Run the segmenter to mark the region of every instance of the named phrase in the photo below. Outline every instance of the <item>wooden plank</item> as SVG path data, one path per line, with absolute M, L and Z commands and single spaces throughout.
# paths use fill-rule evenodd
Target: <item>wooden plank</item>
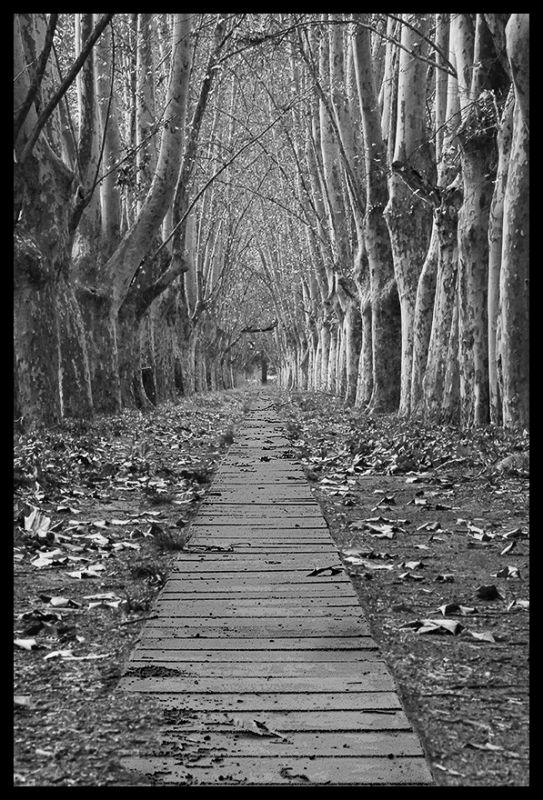
M 270 619 L 257 621 L 253 619 L 230 620 L 226 619 L 202 619 L 197 621 L 184 618 L 163 618 L 159 617 L 151 622 L 146 627 L 146 632 L 148 636 L 154 631 L 169 631 L 174 637 L 199 638 L 230 638 L 234 637 L 253 638 L 286 637 L 313 637 L 331 635 L 346 637 L 354 637 L 368 634 L 369 629 L 357 623 L 351 623 L 347 621 L 330 621 L 325 618 L 320 622 L 312 619 L 306 620 L 294 621 L 284 618 L 277 620 Z
M 328 567 L 341 568 L 341 563 L 338 557 L 330 563 L 321 564 L 315 567 L 311 563 L 307 565 L 307 560 L 303 559 L 298 564 L 293 563 L 293 559 L 277 560 L 218 559 L 181 559 L 175 562 L 178 573 L 185 569 L 189 575 L 206 573 L 217 574 L 236 574 L 240 572 L 260 574 L 274 573 L 278 572 L 301 577 L 320 577 L 309 574 L 316 569 L 323 569 Z
M 203 711 L 276 711 L 288 711 L 294 708 L 298 711 L 309 710 L 351 710 L 401 709 L 397 694 L 391 691 L 387 692 L 305 692 L 292 694 L 279 692 L 269 692 L 229 694 L 218 694 L 191 692 L 186 691 L 179 693 L 157 693 L 153 695 L 157 702 L 169 708 Z M 123 690 L 123 680 L 119 686 Z
M 224 757 L 218 762 L 201 760 L 185 765 L 179 762 L 179 757 L 157 757 L 146 758 L 134 757 L 122 758 L 122 764 L 127 769 L 146 774 L 159 776 L 160 784 L 169 785 L 250 785 L 282 786 L 289 785 L 389 785 L 426 785 L 432 783 L 431 772 L 422 757 L 365 757 L 325 758 L 295 757 L 283 758 L 270 756 L 257 758 Z
M 202 620 L 225 620 L 260 619 L 267 622 L 272 619 L 305 619 L 311 617 L 318 621 L 325 620 L 331 621 L 339 619 L 356 620 L 360 622 L 364 619 L 355 605 L 345 607 L 337 606 L 330 608 L 313 609 L 312 607 L 298 607 L 294 605 L 289 608 L 285 608 L 280 605 L 270 608 L 245 606 L 241 608 L 218 606 L 212 602 L 212 608 L 199 608 L 197 602 L 191 607 L 182 599 L 175 598 L 171 600 L 162 598 L 155 606 L 155 610 L 161 614 L 166 614 L 176 619 L 193 619 L 197 625 Z
M 353 596 L 354 590 L 351 585 L 344 581 L 338 582 L 322 579 L 317 583 L 310 584 L 298 580 L 266 582 L 250 579 L 246 575 L 239 578 L 229 579 L 214 577 L 210 577 L 194 579 L 187 578 L 183 573 L 175 573 L 172 579 L 172 583 L 179 584 L 185 593 L 195 592 L 205 594 L 211 592 L 225 594 L 266 594 L 271 597 L 291 596 L 299 591 L 300 596 L 323 593 L 323 597 L 334 592 L 338 595 Z
M 260 572 L 236 571 L 224 572 L 202 571 L 197 574 L 195 570 L 187 574 L 179 569 L 171 572 L 172 577 L 180 579 L 186 577 L 187 583 L 214 582 L 227 586 L 229 581 L 241 585 L 249 585 L 272 586 L 276 584 L 297 584 L 304 585 L 313 582 L 317 585 L 338 584 L 352 585 L 348 577 L 341 575 L 328 575 L 324 574 L 312 577 L 307 576 L 304 572 L 296 571 L 276 571 Z
M 187 589 L 187 582 L 185 578 L 168 580 L 159 597 L 182 594 L 186 600 L 208 600 L 262 599 L 279 600 L 283 597 L 286 601 L 300 598 L 300 602 L 309 601 L 316 597 L 322 597 L 322 599 L 351 600 L 356 597 L 354 589 L 346 584 L 313 584 L 309 586 L 297 583 L 291 584 L 283 583 L 272 586 L 246 586 L 243 590 L 235 591 L 230 587 L 225 586 L 219 581 L 214 586 L 206 588 L 208 581 L 196 582 L 199 588 L 194 591 Z
M 227 548 L 225 551 L 217 551 L 237 554 L 251 557 L 255 560 L 267 555 L 271 558 L 292 555 L 300 555 L 325 560 L 330 564 L 334 561 L 340 564 L 340 559 L 337 550 L 328 547 L 326 543 L 309 541 L 296 544 L 288 540 L 257 540 L 249 541 L 248 537 L 238 536 L 239 537 L 224 536 L 213 539 L 205 538 L 195 534 L 190 541 L 190 548 L 200 548 L 205 546 Z M 195 549 L 191 549 L 191 553 L 197 551 Z
M 207 504 L 202 507 L 198 520 L 212 520 L 216 517 L 227 517 L 231 519 L 233 524 L 237 524 L 238 519 L 249 519 L 258 518 L 269 523 L 276 521 L 288 520 L 290 525 L 297 523 L 300 519 L 304 521 L 315 520 L 315 527 L 320 527 L 323 522 L 322 514 L 319 508 L 315 506 L 314 501 L 309 501 L 305 503 L 293 501 L 289 504 L 271 504 L 256 506 L 246 503 L 231 504 L 219 503 Z
M 385 756 L 390 757 L 420 756 L 420 745 L 416 736 L 411 732 L 383 731 L 345 732 L 339 736 L 334 732 L 292 732 L 279 737 L 259 737 L 243 731 L 243 729 L 217 732 L 188 733 L 178 728 L 173 732 L 165 735 L 166 752 L 169 742 L 182 743 L 183 753 L 189 756 L 204 753 L 228 753 L 228 757 L 256 757 L 315 756 L 319 758 L 336 756 L 341 758 L 358 756 L 371 757 Z
M 220 662 L 184 661 L 178 659 L 175 652 L 170 654 L 169 658 L 156 656 L 153 667 L 148 664 L 148 659 L 138 658 L 137 650 L 126 665 L 131 674 L 134 669 L 141 668 L 152 669 L 155 664 L 158 668 L 165 667 L 178 671 L 180 676 L 199 678 L 217 677 L 221 678 L 240 677 L 298 677 L 302 676 L 321 677 L 337 676 L 359 678 L 367 676 L 388 676 L 389 672 L 384 661 L 376 660 L 328 662 L 316 661 L 267 662 L 263 661 L 229 662 Z
M 364 663 L 371 658 L 380 661 L 381 655 L 375 645 L 372 649 L 343 649 L 297 649 L 281 650 L 263 649 L 237 650 L 221 649 L 213 650 L 205 648 L 198 650 L 181 646 L 182 641 L 175 639 L 167 649 L 165 645 L 155 648 L 153 644 L 155 640 L 142 640 L 133 653 L 133 657 L 142 663 L 154 662 L 159 663 L 183 663 L 218 664 L 222 666 L 235 665 L 242 666 L 248 663 L 274 666 L 279 663 L 286 670 L 299 663 L 307 666 L 327 664 L 336 665 L 344 663 L 349 664 Z M 190 644 L 184 641 L 184 645 Z
M 341 735 L 344 732 L 386 730 L 413 730 L 403 710 L 389 710 L 375 711 L 368 710 L 350 711 L 317 710 L 305 711 L 290 710 L 285 712 L 270 711 L 262 712 L 249 712 L 236 710 L 236 712 L 193 712 L 183 718 L 182 725 L 169 725 L 167 730 L 178 731 L 205 731 L 231 730 L 235 719 L 250 722 L 257 720 L 272 729 L 286 733 L 290 731 L 334 731 Z
M 239 552 L 235 550 L 197 550 L 198 545 L 193 542 L 194 550 L 186 550 L 180 553 L 176 559 L 177 564 L 188 564 L 196 562 L 217 563 L 229 563 L 234 561 L 240 563 L 257 562 L 263 564 L 271 563 L 275 564 L 282 563 L 292 566 L 313 568 L 314 564 L 324 562 L 327 566 L 333 563 L 342 564 L 337 550 L 330 548 L 326 550 L 318 549 L 307 551 L 296 550 L 271 552 L 264 550 L 257 552 L 251 551 L 251 548 L 245 548 L 245 552 Z
M 280 565 L 284 568 L 312 570 L 319 566 L 341 566 L 341 561 L 337 552 L 327 553 L 323 556 L 321 552 L 309 557 L 305 554 L 292 553 L 278 554 L 267 554 L 255 555 L 254 553 L 240 554 L 232 551 L 222 552 L 182 552 L 176 559 L 176 565 L 186 565 L 190 570 L 194 564 L 199 565 L 205 564 L 213 567 L 234 564 L 249 568 L 266 568 L 271 566 L 276 567 Z
M 261 693 L 262 692 L 295 695 L 302 693 L 342 692 L 346 694 L 374 692 L 394 692 L 394 685 L 390 674 L 371 673 L 362 677 L 346 676 L 274 676 L 254 677 L 246 676 L 224 677 L 219 680 L 215 678 L 181 676 L 177 678 L 169 676 L 141 678 L 127 676 L 122 678 L 122 691 L 133 691 L 145 693 L 171 694 L 197 691 L 222 697 L 232 694 Z
M 344 599 L 315 597 L 307 599 L 295 597 L 291 598 L 269 599 L 247 599 L 241 598 L 236 601 L 231 599 L 225 600 L 220 603 L 218 608 L 217 600 L 205 600 L 198 598 L 194 600 L 187 599 L 182 592 L 174 593 L 162 593 L 155 607 L 165 611 L 169 609 L 169 603 L 174 604 L 178 616 L 204 617 L 210 615 L 229 615 L 236 612 L 239 616 L 253 616 L 261 613 L 266 616 L 306 616 L 312 613 L 317 616 L 328 616 L 332 613 L 352 613 L 353 608 L 360 612 L 360 608 L 354 596 L 350 602 Z
M 166 630 L 162 630 L 145 626 L 140 635 L 139 649 L 184 650 L 182 649 L 214 651 L 226 650 L 231 651 L 267 651 L 312 650 L 331 651 L 335 653 L 339 651 L 354 651 L 377 650 L 377 646 L 371 637 L 322 636 L 306 637 L 284 637 L 286 636 L 251 638 L 229 637 L 193 637 L 189 639 L 174 636 Z

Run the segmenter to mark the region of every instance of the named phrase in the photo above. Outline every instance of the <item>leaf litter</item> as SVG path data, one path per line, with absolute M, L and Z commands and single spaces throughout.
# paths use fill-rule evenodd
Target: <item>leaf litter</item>
M 421 732 L 439 785 L 526 785 L 529 781 L 528 665 L 529 583 L 528 474 L 529 437 L 526 431 L 507 430 L 491 426 L 461 431 L 453 426 L 409 421 L 392 414 L 373 414 L 344 407 L 339 398 L 319 392 L 287 392 L 278 406 L 286 419 L 291 445 L 316 488 L 316 494 L 376 639 L 406 699 L 411 718 Z M 446 720 L 467 720 L 474 713 L 496 733 L 496 742 L 504 751 L 461 749 L 470 738 L 468 729 Z M 388 533 L 386 569 L 376 569 L 375 534 Z M 424 551 L 423 570 L 407 569 L 401 566 L 419 560 Z M 520 757 L 506 762 L 498 760 L 499 752 L 516 752 Z M 394 507 L 394 519 L 374 516 Z M 521 456 L 507 461 L 511 452 Z
M 164 712 L 152 697 L 137 697 L 113 692 L 149 608 L 163 584 L 174 554 L 162 539 L 181 535 L 179 523 L 188 524 L 204 497 L 213 474 L 244 411 L 244 392 L 216 392 L 164 406 L 145 414 L 135 410 L 91 422 L 67 421 L 56 427 L 14 435 L 14 531 L 15 785 L 128 785 L 135 779 L 124 771 L 119 760 L 123 756 L 152 751 Z

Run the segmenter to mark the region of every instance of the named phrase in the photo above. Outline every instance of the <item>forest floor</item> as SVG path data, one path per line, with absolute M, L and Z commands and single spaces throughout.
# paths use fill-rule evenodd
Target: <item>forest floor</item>
M 529 644 L 529 439 L 526 432 L 508 433 L 491 427 L 465 433 L 451 427 L 407 423 L 392 415 L 368 416 L 325 394 L 279 392 L 273 396 L 283 412 L 293 454 L 301 458 L 381 650 L 393 674 L 407 712 L 424 745 L 436 782 L 441 785 L 524 786 L 529 784 L 528 648 Z M 187 545 L 186 528 L 196 511 L 250 401 L 251 392 L 238 390 L 201 396 L 143 414 L 134 411 L 88 423 L 67 423 L 53 429 L 14 434 L 14 497 L 14 785 L 19 786 L 98 786 L 131 784 L 132 780 L 120 767 L 122 756 L 151 753 L 164 711 L 151 698 L 113 692 L 145 619 L 153 615 L 153 603 L 179 550 Z

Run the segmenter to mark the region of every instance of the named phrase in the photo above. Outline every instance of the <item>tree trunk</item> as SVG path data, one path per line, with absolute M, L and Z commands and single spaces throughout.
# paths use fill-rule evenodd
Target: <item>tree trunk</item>
M 434 210 L 434 219 L 429 247 L 418 282 L 413 320 L 412 372 L 410 390 L 410 411 L 412 415 L 419 415 L 424 413 L 424 402 L 423 381 L 427 365 L 429 345 L 432 327 L 436 286 L 436 279 L 439 257 L 438 224 L 436 218 L 438 212 Z
M 395 410 L 399 402 L 401 349 L 400 308 L 395 281 L 389 234 L 383 215 L 387 197 L 386 179 L 383 166 L 386 157 L 381 134 L 376 94 L 374 86 L 367 29 L 358 26 L 354 38 L 354 49 L 357 83 L 363 120 L 367 191 L 364 229 L 370 276 L 372 315 L 372 368 L 373 388 L 370 406 L 373 411 L 382 412 Z
M 420 185 L 427 167 L 425 155 L 426 137 L 424 126 L 425 85 L 423 64 L 417 56 L 420 52 L 422 40 L 414 28 L 402 25 L 401 42 L 404 48 L 400 51 L 399 66 L 396 133 L 391 175 L 389 181 L 389 198 L 384 214 L 389 230 L 401 311 L 401 379 L 399 413 L 405 417 L 410 411 L 412 370 L 413 366 L 413 337 L 417 284 L 424 263 L 428 245 L 430 206 L 422 195 Z M 408 15 L 402 16 L 424 35 L 427 27 L 424 15 Z
M 68 281 L 70 265 L 70 221 L 73 209 L 73 174 L 56 155 L 50 146 L 44 128 L 30 151 L 26 149 L 32 137 L 37 121 L 38 96 L 30 106 L 20 125 L 14 144 L 14 206 L 16 214 L 14 249 L 14 387 L 16 415 L 28 421 L 56 422 L 67 413 L 89 415 L 92 411 L 92 397 L 90 388 L 86 344 L 83 336 L 80 316 Z M 34 39 L 35 32 L 31 15 L 16 15 L 14 45 L 14 103 L 16 113 L 22 107 L 36 63 L 36 53 L 43 49 L 43 43 Z M 53 116 L 49 122 L 49 130 L 59 121 Z
M 345 381 L 344 400 L 346 405 L 350 406 L 354 406 L 357 396 L 358 376 L 361 346 L 362 340 L 362 320 L 360 311 L 356 304 L 352 302 L 347 310 L 344 323 L 345 329 L 344 337 L 345 343 Z
M 501 367 L 503 378 L 503 424 L 509 427 L 529 424 L 529 305 L 528 298 L 529 264 L 529 151 L 528 83 L 529 25 L 528 15 L 512 15 L 506 29 L 507 49 L 515 90 L 515 102 L 511 151 L 504 204 L 502 264 L 500 277 L 501 357 Z
M 497 134 L 498 160 L 498 167 L 490 211 L 489 224 L 488 324 L 489 401 L 490 405 L 490 422 L 497 425 L 502 424 L 502 402 L 500 382 L 498 376 L 498 325 L 500 304 L 499 291 L 502 254 L 504 198 L 508 171 L 511 146 L 514 99 L 514 93 L 511 89 L 503 111 Z
M 492 86 L 491 66 L 496 58 L 491 37 L 483 17 L 479 14 L 476 21 L 474 52 L 474 66 L 469 94 L 471 101 L 462 108 L 462 123 L 458 131 L 464 189 L 464 198 L 458 219 L 459 241 L 459 340 L 461 421 L 464 426 L 488 424 L 489 419 L 488 340 L 487 292 L 488 286 L 488 227 L 495 172 L 495 143 L 492 128 L 495 118 L 494 104 L 485 90 Z M 457 56 L 464 48 L 464 41 L 460 37 L 457 41 Z
M 458 257 L 457 238 L 458 210 L 461 200 L 461 195 L 457 188 L 453 186 L 443 192 L 441 207 L 434 212 L 439 242 L 439 251 L 434 306 L 426 368 L 423 380 L 424 400 L 426 415 L 431 418 L 440 418 L 444 410 L 445 373 L 450 365 L 444 356 L 458 358 L 458 352 L 449 348 L 453 311 L 456 302 Z

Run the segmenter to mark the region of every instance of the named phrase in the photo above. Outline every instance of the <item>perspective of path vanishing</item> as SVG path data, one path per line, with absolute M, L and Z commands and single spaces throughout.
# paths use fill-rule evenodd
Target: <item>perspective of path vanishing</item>
M 254 404 L 220 469 L 193 525 L 189 547 L 181 552 L 155 607 L 156 616 L 146 624 L 117 691 L 153 694 L 165 708 L 165 723 L 154 755 L 123 759 L 124 767 L 157 785 L 431 785 L 432 777 L 420 743 L 403 710 L 391 676 L 370 633 L 350 579 L 344 571 L 321 512 L 282 432 L 283 424 L 264 393 Z

